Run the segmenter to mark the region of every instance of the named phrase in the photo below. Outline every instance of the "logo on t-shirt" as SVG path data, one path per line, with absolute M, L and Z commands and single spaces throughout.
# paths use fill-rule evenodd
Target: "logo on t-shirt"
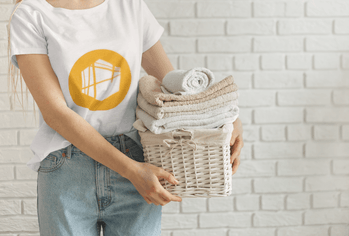
M 94 50 L 87 53 L 80 57 L 75 63 L 71 70 L 69 77 L 69 90 L 73 101 L 78 105 L 94 111 L 99 110 L 109 110 L 119 105 L 124 99 L 131 85 L 131 74 L 129 66 L 124 57 L 114 51 L 105 49 L 100 49 L 98 50 Z

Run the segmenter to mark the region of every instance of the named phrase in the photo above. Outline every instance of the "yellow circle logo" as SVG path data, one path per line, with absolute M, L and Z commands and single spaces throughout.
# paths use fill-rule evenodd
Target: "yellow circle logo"
M 92 111 L 112 109 L 122 102 L 126 95 L 131 85 L 131 74 L 129 66 L 126 60 L 119 54 L 111 50 L 103 49 L 99 49 L 87 53 L 78 59 L 75 63 L 69 75 L 69 90 L 73 101 L 79 106 L 87 108 Z

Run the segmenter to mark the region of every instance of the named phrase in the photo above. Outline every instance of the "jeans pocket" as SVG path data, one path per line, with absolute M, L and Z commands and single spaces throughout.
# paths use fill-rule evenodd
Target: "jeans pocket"
M 144 159 L 144 155 L 143 150 L 136 142 L 135 145 L 133 145 L 127 149 L 129 149 L 129 154 L 131 158 L 139 162 L 145 162 Z
M 62 156 L 62 149 L 52 152 L 47 156 L 40 162 L 40 166 L 38 171 L 47 173 L 48 172 L 52 172 L 60 168 L 63 164 L 65 160 L 65 157 Z

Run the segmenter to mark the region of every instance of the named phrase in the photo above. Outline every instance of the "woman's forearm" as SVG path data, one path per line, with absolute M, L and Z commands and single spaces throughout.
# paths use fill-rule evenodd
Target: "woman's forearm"
M 67 106 L 66 108 L 62 108 L 58 111 L 52 112 L 50 116 L 45 118 L 45 122 L 53 129 L 91 158 L 115 171 L 127 179 L 135 161 L 124 154 L 107 141 L 103 136 L 78 114 L 69 108 Z

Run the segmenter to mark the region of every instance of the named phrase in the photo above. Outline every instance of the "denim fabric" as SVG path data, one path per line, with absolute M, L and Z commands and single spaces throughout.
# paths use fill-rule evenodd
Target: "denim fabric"
M 162 205 L 148 204 L 130 181 L 111 169 L 96 161 L 71 144 L 67 147 L 50 153 L 40 164 L 37 182 L 37 211 L 40 231 L 40 235 L 47 236 L 99 236 L 102 227 L 105 236 L 161 236 Z M 143 150 L 128 136 L 122 134 L 104 138 L 115 147 L 130 158 L 139 162 L 144 162 Z

